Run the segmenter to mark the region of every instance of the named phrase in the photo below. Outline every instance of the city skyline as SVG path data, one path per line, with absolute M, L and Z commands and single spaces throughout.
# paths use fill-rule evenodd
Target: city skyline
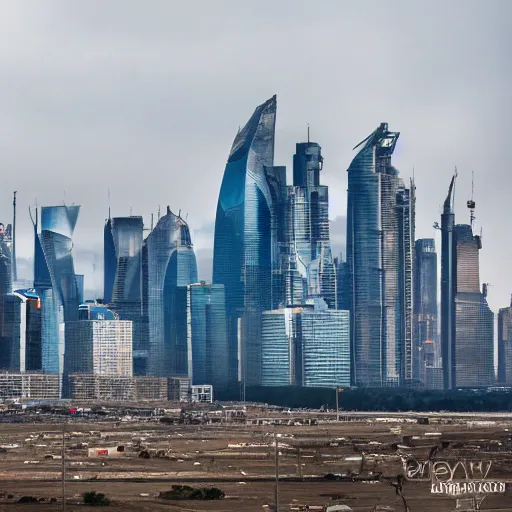
M 332 258 L 328 218 L 329 194 L 319 177 L 324 165 L 320 144 L 309 140 L 297 143 L 293 161 L 293 185 L 287 185 L 286 168 L 274 164 L 277 95 L 259 105 L 232 143 L 219 194 L 215 228 L 212 284 L 190 289 L 199 282 L 197 263 L 188 224 L 181 214 L 174 215 L 169 207 L 146 227 L 141 216 L 108 217 L 104 227 L 104 283 L 102 300 L 126 327 L 113 323 L 109 336 L 100 321 L 97 334 L 93 324 L 76 323 L 84 296 L 84 276 L 75 272 L 73 236 L 81 206 L 43 206 L 34 211 L 34 286 L 41 309 L 41 371 L 61 375 L 62 395 L 68 395 L 68 367 L 78 369 L 79 351 L 70 356 L 65 348 L 69 340 L 76 349 L 82 339 L 93 343 L 94 350 L 103 350 L 114 336 L 131 347 L 129 372 L 135 376 L 170 377 L 214 374 L 205 361 L 215 345 L 218 359 L 225 364 L 223 374 L 215 374 L 217 385 L 239 385 L 243 397 L 247 386 L 276 385 L 275 373 L 282 371 L 281 382 L 309 386 L 412 387 L 419 386 L 439 387 L 439 370 L 443 370 L 443 389 L 462 387 L 489 387 L 495 383 L 494 314 L 487 304 L 488 283 L 481 283 L 479 257 L 483 236 L 473 233 L 476 205 L 473 194 L 466 204 L 470 214 L 470 224 L 457 223 L 454 212 L 457 168 L 452 176 L 440 219 L 433 227 L 441 231 L 441 325 L 442 369 L 430 345 L 436 342 L 436 328 L 416 338 L 422 315 L 433 314 L 418 309 L 423 291 L 416 289 L 418 277 L 431 291 L 424 290 L 435 305 L 436 263 L 424 279 L 416 250 L 426 240 L 415 238 L 416 185 L 413 177 L 406 185 L 392 159 L 401 132 L 390 131 L 385 121 L 354 147 L 357 152 L 348 168 L 346 259 Z M 3 292 L 2 305 L 14 304 L 2 324 L 11 353 L 3 366 L 23 367 L 27 354 L 25 320 L 15 312 L 27 311 L 16 296 Z M 15 265 L 9 253 L 15 251 L 14 225 L 2 226 L 5 282 Z M 274 358 L 273 345 L 279 345 L 280 357 Z M 216 299 L 208 286 L 217 287 Z M 427 252 L 436 248 L 434 239 Z M 504 353 L 502 341 L 497 354 Z M 16 191 L 13 206 L 16 219 Z M 425 358 L 417 359 L 424 348 Z
M 306 139 L 307 122 L 311 127 L 311 139 L 320 141 L 326 164 L 322 182 L 330 189 L 330 217 L 335 225 L 343 225 L 346 206 L 346 170 L 353 156 L 352 144 L 384 119 L 401 131 L 401 143 L 394 157 L 404 179 L 411 177 L 414 166 L 417 189 L 417 238 L 433 238 L 432 222 L 438 221 L 446 181 L 457 164 L 461 178 L 457 190 L 456 213 L 459 223 L 468 218 L 464 203 L 471 195 L 470 173 L 475 171 L 476 229 L 484 228 L 485 251 L 481 254 L 481 280 L 492 283 L 488 298 L 494 311 L 508 303 L 511 278 L 504 273 L 512 244 L 501 236 L 506 215 L 506 192 L 512 185 L 505 154 L 510 68 L 504 65 L 511 35 L 505 27 L 512 5 L 496 1 L 490 7 L 477 2 L 463 3 L 464 23 L 458 23 L 462 3 L 436 3 L 428 9 L 405 2 L 396 10 L 372 2 L 373 9 L 329 1 L 313 12 L 300 2 L 292 8 L 289 2 L 263 3 L 261 11 L 248 16 L 247 7 L 227 1 L 218 6 L 215 27 L 207 22 L 214 8 L 205 3 L 200 11 L 181 5 L 176 18 L 173 3 L 139 13 L 124 4 L 105 6 L 98 19 L 89 6 L 71 6 L 60 9 L 38 8 L 9 3 L 0 22 L 7 49 L 15 45 L 16 54 L 8 50 L 0 54 L 0 65 L 9 79 L 1 82 L 3 127 L 0 138 L 0 164 L 4 170 L 0 221 L 8 223 L 12 190 L 19 190 L 18 254 L 21 266 L 32 246 L 30 222 L 25 212 L 33 204 L 83 204 L 81 218 L 74 237 L 77 249 L 77 270 L 91 283 L 93 254 L 98 258 L 97 288 L 100 282 L 101 238 L 97 236 L 107 216 L 109 192 L 113 215 L 144 214 L 146 225 L 159 203 L 187 213 L 201 271 L 212 248 L 215 206 L 225 160 L 225 141 L 232 139 L 257 103 L 277 92 L 280 99 L 280 116 L 277 123 L 276 163 L 290 167 L 295 142 Z M 371 67 L 363 64 L 381 44 L 391 58 L 374 59 Z M 312 67 L 323 70 L 313 82 L 302 78 Z M 262 22 L 271 36 L 266 41 L 259 37 Z M 38 65 L 43 55 L 53 55 L 48 67 Z M 187 192 L 189 177 L 197 177 L 197 187 Z M 414 46 L 402 44 L 408 35 L 416 42 Z M 140 48 L 126 56 L 124 48 Z M 309 31 L 300 30 L 307 18 Z

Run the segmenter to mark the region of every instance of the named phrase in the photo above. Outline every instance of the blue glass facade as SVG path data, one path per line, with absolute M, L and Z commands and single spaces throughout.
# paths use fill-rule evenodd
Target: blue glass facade
M 454 206 L 455 182 L 457 174 L 455 173 L 451 181 L 441 218 L 442 242 L 441 288 L 441 337 L 443 365 L 444 389 L 451 389 L 465 387 L 474 388 L 494 385 L 494 315 L 487 303 L 487 289 L 485 283 L 480 290 L 479 263 L 479 252 L 482 247 L 481 237 L 473 234 L 473 225 L 455 224 Z
M 9 316 L 12 305 L 8 296 L 12 290 L 12 267 L 11 240 L 9 234 L 9 225 L 7 230 L 1 222 L 0 224 L 0 348 L 0 367 L 4 368 L 8 368 L 10 363 L 10 358 L 7 352 L 12 341 L 11 324 Z
M 309 387 L 323 387 L 350 386 L 350 316 L 348 311 L 327 309 L 325 302 L 321 298 L 315 306 L 296 307 L 267 311 L 262 314 L 262 386 L 282 386 L 293 385 Z
M 187 327 L 189 377 L 194 385 L 211 384 L 216 389 L 225 389 L 228 384 L 228 369 L 226 365 L 221 363 L 228 361 L 228 349 L 226 323 L 225 294 L 223 285 L 211 285 L 203 282 L 189 285 L 186 289 L 186 307 L 185 316 Z
M 35 247 L 35 260 L 34 285 L 41 300 L 42 314 L 42 371 L 49 373 L 57 373 L 61 376 L 63 372 L 65 341 L 64 334 L 64 324 L 77 318 L 79 302 L 79 290 L 75 274 L 72 253 L 73 244 L 72 237 L 78 217 L 80 206 L 54 206 L 41 208 L 41 226 L 40 233 L 36 234 Z
M 39 298 L 33 290 L 16 290 L 11 294 L 5 295 L 4 300 L 3 343 L 0 358 L 0 368 L 16 372 L 34 371 L 41 370 L 41 311 Z
M 414 340 L 413 363 L 413 374 L 415 378 L 426 384 L 426 368 L 432 368 L 437 367 L 437 318 L 438 314 L 437 293 L 437 255 L 434 239 L 418 239 L 415 243 L 415 263 L 414 300 Z
M 230 382 L 238 381 L 239 375 L 239 347 L 243 347 L 243 362 L 240 366 L 246 372 L 243 377 L 247 384 L 258 384 L 261 376 L 261 311 L 272 308 L 272 259 L 278 252 L 275 246 L 276 240 L 272 240 L 272 215 L 274 211 L 272 200 L 272 190 L 267 172 L 273 167 L 275 130 L 276 100 L 275 96 L 256 109 L 252 117 L 235 138 L 225 170 L 220 192 L 216 214 L 213 271 L 213 284 L 223 284 L 225 288 L 229 347 L 228 369 Z
M 445 200 L 441 217 L 441 232 L 442 236 L 441 257 L 441 344 L 443 371 L 443 381 L 444 389 L 453 389 L 455 385 L 455 309 L 456 281 L 456 246 L 454 229 L 455 225 L 454 203 L 456 173 L 451 180 L 447 196 Z
M 153 231 L 149 234 L 144 243 L 143 259 L 144 291 L 144 315 L 147 319 L 148 327 L 148 346 L 149 350 L 148 375 L 155 376 L 188 375 L 188 352 L 186 331 L 182 327 L 182 321 L 186 316 L 186 311 L 178 299 L 178 289 L 198 281 L 197 264 L 188 226 L 184 219 L 174 214 L 167 207 L 167 214 L 160 218 Z
M 308 387 L 350 387 L 350 315 L 348 311 L 335 310 L 313 311 L 304 311 L 301 324 L 302 344 L 301 350 L 302 356 L 302 385 Z
M 400 133 L 389 131 L 387 123 L 382 123 L 379 128 L 357 146 L 359 150 L 348 169 L 347 250 L 347 256 L 351 319 L 352 367 L 354 384 L 364 386 L 397 386 L 406 381 L 412 368 L 411 354 L 412 334 L 411 328 L 412 318 L 412 237 L 414 233 L 414 198 L 413 187 L 406 189 L 399 179 L 398 172 L 391 163 L 391 158 Z
M 320 144 L 313 142 L 304 142 L 296 144 L 296 153 L 293 158 L 293 186 L 288 187 L 287 208 L 287 224 L 288 242 L 291 247 L 290 252 L 297 270 L 304 281 L 305 293 L 305 298 L 323 298 L 330 308 L 336 308 L 336 273 L 331 252 L 329 231 L 328 208 L 328 187 L 320 184 L 320 172 L 323 167 L 323 159 Z
M 118 314 L 120 320 L 132 320 L 133 330 L 133 358 L 134 374 L 139 375 L 147 374 L 148 358 L 148 348 L 147 321 L 143 318 L 142 299 L 142 257 L 143 235 L 143 218 L 139 216 L 130 216 L 128 217 L 116 217 L 107 219 L 104 230 L 104 303 L 109 304 L 110 308 Z

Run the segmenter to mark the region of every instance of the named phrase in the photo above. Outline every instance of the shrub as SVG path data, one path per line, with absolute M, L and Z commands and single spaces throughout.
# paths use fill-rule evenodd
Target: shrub
M 170 491 L 163 491 L 159 493 L 159 497 L 163 499 L 174 500 L 219 500 L 225 498 L 225 493 L 221 490 L 217 488 L 199 488 L 195 489 L 189 486 L 173 485 L 172 486 Z
M 83 494 L 83 498 L 84 504 L 94 506 L 109 506 L 111 502 L 103 493 L 98 493 L 95 491 L 91 491 Z

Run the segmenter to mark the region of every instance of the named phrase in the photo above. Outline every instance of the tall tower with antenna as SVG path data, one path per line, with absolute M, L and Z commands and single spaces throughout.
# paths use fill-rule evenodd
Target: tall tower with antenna
M 17 191 L 13 191 L 13 215 L 12 238 L 12 253 L 11 257 L 12 273 L 12 283 L 15 283 L 17 280 L 17 275 L 16 252 L 16 206 L 17 200 L 16 202 Z

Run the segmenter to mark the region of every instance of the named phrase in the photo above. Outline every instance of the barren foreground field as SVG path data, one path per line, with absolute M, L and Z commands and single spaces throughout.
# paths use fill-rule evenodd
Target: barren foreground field
M 279 511 L 306 509 L 318 510 L 331 499 L 338 499 L 357 512 L 371 512 L 377 505 L 391 507 L 398 511 L 405 510 L 404 498 L 410 512 L 451 511 L 457 507 L 457 498 L 432 493 L 427 460 L 438 461 L 438 476 L 440 480 L 512 482 L 512 420 L 433 422 L 423 426 L 412 420 L 384 419 L 321 423 L 317 425 L 258 426 L 242 424 L 168 425 L 156 420 L 97 421 L 74 418 L 65 423 L 65 490 L 67 511 L 98 510 L 81 505 L 81 493 L 92 490 L 104 493 L 112 500 L 110 511 L 234 511 L 259 512 L 273 505 L 275 493 L 275 433 L 279 444 Z M 0 510 L 53 511 L 62 509 L 62 419 L 39 417 L 39 422 L 0 423 Z M 170 501 L 159 498 L 157 494 L 177 484 L 219 488 L 226 493 L 225 499 L 217 501 Z M 512 511 L 512 491 L 507 482 L 503 493 L 488 496 L 481 504 L 481 510 Z M 90 456 L 89 449 L 124 446 L 124 454 Z M 15 503 L 23 496 L 56 500 L 51 503 Z M 401 481 L 404 474 L 417 481 Z M 469 503 L 459 500 L 459 507 L 468 507 Z

